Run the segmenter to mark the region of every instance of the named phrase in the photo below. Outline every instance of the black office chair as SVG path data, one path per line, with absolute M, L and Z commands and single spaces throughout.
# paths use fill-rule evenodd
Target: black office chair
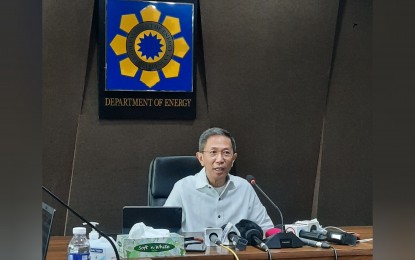
M 157 157 L 151 161 L 149 170 L 148 191 L 148 206 L 163 206 L 171 191 L 175 183 L 182 178 L 191 175 L 198 173 L 202 168 L 196 156 L 168 156 L 164 157 Z M 231 175 L 236 175 L 236 165 L 234 164 L 230 171 Z
M 165 202 L 171 191 L 176 181 L 180 179 L 189 175 L 193 175 L 199 172 L 202 168 L 196 156 L 168 156 L 164 157 L 157 157 L 152 160 L 150 164 L 149 172 L 148 189 L 148 206 L 162 206 Z

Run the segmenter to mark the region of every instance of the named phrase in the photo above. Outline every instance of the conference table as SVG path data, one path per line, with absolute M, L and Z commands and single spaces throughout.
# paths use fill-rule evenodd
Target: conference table
M 373 241 L 369 240 L 373 237 L 373 226 L 350 226 L 341 228 L 346 231 L 358 233 L 361 239 L 369 239 L 368 241 L 358 243 L 354 246 L 331 244 L 336 249 L 337 255 L 340 260 L 360 260 L 373 259 Z M 325 249 L 306 246 L 299 248 L 270 249 L 272 259 L 281 259 L 286 260 L 290 259 L 325 260 L 330 260 L 335 259 L 335 254 L 333 249 Z M 206 252 L 186 252 L 185 256 L 165 257 L 158 257 L 164 260 L 181 260 L 177 258 L 185 258 L 182 260 L 234 260 L 235 258 L 233 254 L 227 250 L 221 247 L 208 247 Z M 67 247 L 71 236 L 51 236 L 46 260 L 63 260 L 67 259 Z M 255 247 L 249 246 L 243 251 L 236 251 L 239 260 L 268 260 L 268 254 Z M 153 258 L 145 258 L 148 260 Z

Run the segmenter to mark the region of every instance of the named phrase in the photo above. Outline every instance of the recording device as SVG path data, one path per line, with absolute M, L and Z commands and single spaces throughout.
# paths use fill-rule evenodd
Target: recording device
M 238 229 L 230 222 L 225 225 L 222 226 L 223 232 L 221 238 L 222 244 L 227 245 L 231 245 L 235 246 L 236 249 L 241 251 L 246 250 L 246 247 L 248 243 L 248 241 L 240 236 L 240 233 Z
M 269 251 L 269 247 L 262 241 L 263 236 L 263 232 L 260 226 L 259 226 L 255 223 L 251 221 L 246 219 L 242 219 L 235 225 L 236 227 L 240 232 L 242 237 L 246 239 L 247 240 L 249 245 L 256 246 L 265 251 Z
M 206 246 L 203 242 L 203 240 L 198 238 L 192 237 L 185 237 L 184 240 L 184 245 L 186 252 L 202 252 L 206 251 Z
M 316 241 L 325 241 L 327 240 L 327 236 L 317 232 L 310 232 L 303 230 L 302 229 L 299 233 L 299 237 L 302 238 L 308 239 Z
M 185 250 L 188 252 L 205 252 L 206 250 L 206 245 L 203 243 L 196 243 L 192 244 L 187 244 L 189 245 L 185 246 Z
M 220 238 L 222 235 L 222 229 L 220 228 L 205 228 L 204 233 L 204 242 L 206 245 L 207 246 L 216 246 L 222 244 Z
M 327 231 L 327 235 L 326 233 L 327 238 L 326 240 L 330 242 L 336 243 L 342 245 L 356 245 L 357 239 L 358 238 L 354 235 L 346 232 L 339 232 Z
M 314 233 L 321 234 L 322 236 L 326 236 L 326 241 L 331 242 L 342 245 L 352 245 L 352 246 L 356 245 L 358 239 L 357 236 L 353 235 L 353 234 L 342 231 L 331 231 L 324 229 L 320 228 L 316 230 L 311 231 Z
M 290 232 L 287 233 L 285 229 L 282 212 L 281 211 L 257 184 L 255 178 L 251 175 L 247 175 L 246 180 L 253 186 L 258 189 L 261 193 L 271 204 L 278 211 L 280 215 L 281 221 L 281 232 L 274 234 L 266 239 L 264 241 L 268 248 L 298 248 L 303 246 L 304 244 L 296 235 Z
M 117 248 L 116 247 L 113 241 L 104 233 L 95 226 L 94 225 L 79 214 L 68 205 L 66 204 L 60 199 L 50 191 L 43 186 L 42 185 L 42 189 L 45 191 L 52 197 L 67 209 L 88 225 L 93 229 L 97 231 L 100 235 L 109 241 L 111 245 L 114 250 L 116 257 L 117 260 L 121 260 L 120 259 Z

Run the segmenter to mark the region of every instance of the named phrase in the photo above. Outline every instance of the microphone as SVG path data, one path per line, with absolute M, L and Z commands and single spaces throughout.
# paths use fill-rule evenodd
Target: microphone
M 221 245 L 221 240 L 219 239 L 217 234 L 215 233 L 211 233 L 209 236 L 209 238 L 210 242 L 217 245 Z
M 331 248 L 330 244 L 327 243 L 323 241 L 315 241 L 313 240 L 300 237 L 300 240 L 307 245 L 314 247 L 318 247 L 327 249 Z
M 236 228 L 240 231 L 242 237 L 246 239 L 250 245 L 255 246 L 257 246 L 264 251 L 269 251 L 269 249 L 267 245 L 262 241 L 263 233 L 262 229 L 255 223 L 251 221 L 246 219 L 242 219 L 236 224 Z
M 45 191 L 52 197 L 67 209 L 88 225 L 93 229 L 94 229 L 103 237 L 109 241 L 111 245 L 114 250 L 116 257 L 117 260 L 121 260 L 120 259 L 117 248 L 116 247 L 112 240 L 104 233 L 95 226 L 94 225 L 79 214 L 68 205 L 66 204 L 60 199 L 50 191 L 43 186 L 42 185 L 42 189 Z
M 246 247 L 248 243 L 248 241 L 240 236 L 240 233 L 238 229 L 230 222 L 225 225 L 222 226 L 223 231 L 222 235 L 221 240 L 224 245 L 234 245 L 236 249 L 242 251 L 246 250 Z
M 304 244 L 296 235 L 290 232 L 286 232 L 282 213 L 278 206 L 276 205 L 256 183 L 255 177 L 251 175 L 247 175 L 246 180 L 254 187 L 259 190 L 264 197 L 268 200 L 275 209 L 279 212 L 281 220 L 281 232 L 274 234 L 266 239 L 265 243 L 268 247 L 272 249 L 277 248 L 295 248 L 302 247 Z
M 205 228 L 204 233 L 204 242 L 206 246 L 212 246 L 221 245 L 222 243 L 220 239 L 218 238 L 222 236 L 222 229 L 220 228 Z
M 271 204 L 279 213 L 280 214 L 281 222 L 282 232 L 285 232 L 285 228 L 284 224 L 283 217 L 282 213 L 278 206 L 274 204 L 274 203 L 266 194 L 256 183 L 255 177 L 251 175 L 247 175 L 246 178 L 249 183 L 260 191 L 261 193 Z

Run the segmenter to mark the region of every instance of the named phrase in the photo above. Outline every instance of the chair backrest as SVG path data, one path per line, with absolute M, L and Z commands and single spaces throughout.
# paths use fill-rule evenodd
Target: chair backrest
M 54 214 L 55 213 L 55 209 L 43 202 L 42 203 L 42 259 L 45 260 L 48 248 L 51 232 Z
M 150 164 L 149 170 L 148 191 L 148 206 L 162 206 L 166 200 L 170 193 L 176 181 L 180 179 L 189 175 L 193 175 L 199 172 L 202 168 L 196 156 L 168 156 L 164 157 L 157 157 L 152 160 Z
M 196 156 L 166 156 L 164 157 L 157 157 L 152 160 L 149 167 L 148 186 L 148 206 L 163 206 L 171 191 L 175 183 L 179 180 L 187 176 L 197 174 L 202 168 Z M 236 165 L 234 164 L 230 171 L 231 174 L 236 175 Z

